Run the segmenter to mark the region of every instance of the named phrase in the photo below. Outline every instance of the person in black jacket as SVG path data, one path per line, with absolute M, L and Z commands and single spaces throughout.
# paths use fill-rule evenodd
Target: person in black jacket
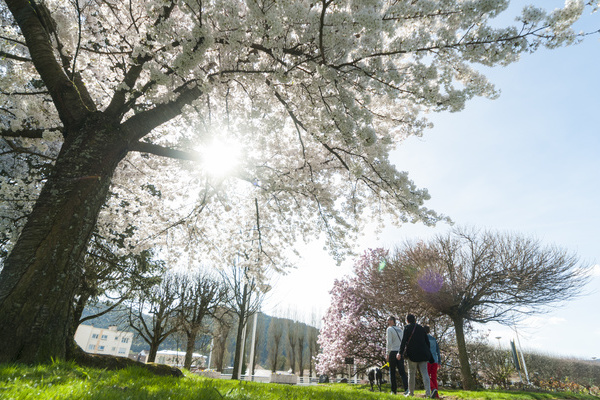
M 419 369 L 423 380 L 427 398 L 431 397 L 430 381 L 427 369 L 427 363 L 433 359 L 431 353 L 429 340 L 423 327 L 416 323 L 416 319 L 414 315 L 408 314 L 406 318 L 408 324 L 404 329 L 400 350 L 400 355 L 404 354 L 408 362 L 408 391 L 407 396 L 414 396 L 415 383 L 416 379 L 416 370 Z

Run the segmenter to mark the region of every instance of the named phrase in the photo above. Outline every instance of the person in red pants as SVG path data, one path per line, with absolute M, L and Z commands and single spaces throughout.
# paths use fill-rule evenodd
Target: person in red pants
M 430 334 L 430 327 L 425 324 L 424 328 L 430 343 L 430 349 L 433 357 L 434 363 L 428 363 L 427 368 L 428 373 L 430 380 L 431 398 L 439 398 L 438 388 L 437 373 L 440 363 L 441 359 L 439 347 L 437 340 Z

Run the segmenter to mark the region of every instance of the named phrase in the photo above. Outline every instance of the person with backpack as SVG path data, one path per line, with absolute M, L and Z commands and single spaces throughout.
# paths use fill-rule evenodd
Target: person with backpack
M 431 398 L 431 391 L 429 377 L 427 370 L 427 363 L 433 360 L 430 348 L 429 340 L 423 327 L 416 323 L 416 318 L 413 314 L 408 314 L 406 320 L 408 324 L 404 329 L 403 336 L 400 348 L 400 353 L 405 356 L 408 362 L 408 393 L 405 393 L 406 396 L 414 396 L 416 377 L 416 370 L 419 369 L 423 380 L 427 398 Z

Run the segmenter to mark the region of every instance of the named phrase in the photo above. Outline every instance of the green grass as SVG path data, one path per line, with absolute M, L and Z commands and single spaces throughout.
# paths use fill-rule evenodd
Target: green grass
M 188 374 L 183 378 L 158 377 L 141 368 L 130 368 L 119 371 L 110 371 L 78 367 L 75 363 L 56 362 L 48 365 L 27 366 L 19 365 L 0 365 L 0 399 L 34 399 L 38 400 L 57 399 L 65 400 L 76 399 L 118 400 L 175 399 L 232 400 L 289 400 L 327 400 L 390 399 L 401 397 L 384 392 L 371 392 L 366 385 L 331 384 L 306 387 L 225 380 L 215 380 Z M 499 391 L 475 391 L 441 390 L 442 397 L 449 400 L 461 399 L 518 400 L 558 399 L 598 400 L 598 397 L 565 393 L 507 392 Z M 423 391 L 416 393 L 417 397 L 424 398 Z

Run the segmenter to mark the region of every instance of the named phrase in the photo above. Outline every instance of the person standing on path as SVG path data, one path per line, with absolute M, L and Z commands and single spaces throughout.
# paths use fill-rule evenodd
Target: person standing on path
M 391 390 L 393 394 L 397 394 L 396 368 L 401 377 L 405 392 L 408 389 L 407 376 L 404 366 L 404 359 L 401 357 L 397 357 L 399 354 L 399 350 L 401 345 L 403 332 L 400 328 L 396 326 L 396 317 L 390 316 L 387 321 L 388 326 L 386 330 L 386 347 L 387 361 L 389 364 L 389 371 Z
M 423 326 L 429 340 L 430 345 L 430 349 L 433 359 L 433 363 L 429 362 L 427 365 L 427 369 L 430 381 L 431 393 L 431 398 L 439 398 L 438 388 L 437 373 L 440 364 L 441 358 L 440 352 L 439 345 L 436 339 L 430 333 L 430 328 L 427 324 Z
M 427 370 L 427 363 L 433 359 L 431 354 L 429 340 L 423 327 L 416 323 L 416 317 L 409 313 L 406 318 L 408 325 L 404 327 L 403 337 L 400 348 L 400 354 L 405 354 L 408 362 L 408 393 L 405 393 L 406 396 L 414 396 L 415 383 L 416 379 L 416 373 L 417 367 L 420 371 L 423 379 L 427 399 L 431 397 L 431 391 L 429 377 Z

